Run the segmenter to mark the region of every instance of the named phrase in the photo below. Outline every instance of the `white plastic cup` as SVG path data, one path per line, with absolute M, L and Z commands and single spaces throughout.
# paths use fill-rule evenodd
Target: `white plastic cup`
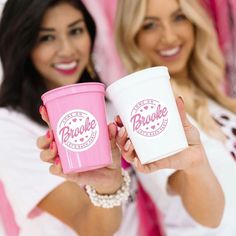
M 106 90 L 108 99 L 112 102 L 124 125 L 133 144 L 137 154 L 142 164 L 147 164 L 174 154 L 179 152 L 188 147 L 188 145 L 180 118 L 171 86 L 169 80 L 170 78 L 167 67 L 162 66 L 158 67 L 153 67 L 136 72 L 126 76 L 110 85 Z

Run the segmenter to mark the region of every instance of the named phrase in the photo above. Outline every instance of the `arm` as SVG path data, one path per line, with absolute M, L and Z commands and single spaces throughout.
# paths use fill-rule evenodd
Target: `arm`
M 212 171 L 209 164 L 203 147 L 201 143 L 199 132 L 187 119 L 184 109 L 184 105 L 181 99 L 177 99 L 177 104 L 182 122 L 188 142 L 189 147 L 183 151 L 174 155 L 146 165 L 142 165 L 137 157 L 133 146 L 129 139 L 127 142 L 127 132 L 120 135 L 120 130 L 119 132 L 117 142 L 122 150 L 122 154 L 126 159 L 129 162 L 133 163 L 139 172 L 148 173 L 166 168 L 177 170 L 169 177 L 168 182 L 169 192 L 177 194 L 180 196 L 185 208 L 194 219 L 201 224 L 210 227 L 215 227 L 219 225 L 223 214 L 224 206 L 224 195 L 222 189 Z
M 110 236 L 114 234 L 118 229 L 120 224 L 122 214 L 121 211 L 121 207 L 117 207 L 109 209 L 102 208 L 93 206 L 90 201 L 86 193 L 75 183 L 67 181 L 59 186 L 54 191 L 50 193 L 40 202 L 38 206 L 44 211 L 49 213 L 69 226 L 78 234 L 82 236 L 93 235 Z
M 194 219 L 201 224 L 210 227 L 217 227 L 220 223 L 224 208 L 224 196 L 220 186 L 209 165 L 204 168 L 196 168 L 196 170 L 189 170 L 185 171 L 183 170 L 179 170 L 174 173 L 169 177 L 168 182 L 171 191 L 177 194 L 181 197 L 183 204 L 185 208 Z
M 60 162 L 54 160 L 57 154 L 57 150 L 55 142 L 53 142 L 53 134 L 49 130 L 49 134 L 38 138 L 37 146 L 43 150 L 41 153 L 41 159 L 44 161 L 54 163 L 50 168 L 51 173 L 65 178 L 69 180 L 59 186 L 46 196 L 38 205 L 41 209 L 48 212 L 72 228 L 81 236 L 94 235 L 109 236 L 114 234 L 118 229 L 121 221 L 122 215 L 121 207 L 116 207 L 108 209 L 100 207 L 95 207 L 91 202 L 86 192 L 79 186 L 88 184 L 94 187 L 99 194 L 113 194 L 119 189 L 122 183 L 120 160 L 120 152 L 115 141 L 116 131 L 116 127 L 113 123 L 108 126 L 109 130 L 113 162 L 111 166 L 91 171 L 67 175 L 63 175 Z M 47 121 L 47 116 L 42 118 Z

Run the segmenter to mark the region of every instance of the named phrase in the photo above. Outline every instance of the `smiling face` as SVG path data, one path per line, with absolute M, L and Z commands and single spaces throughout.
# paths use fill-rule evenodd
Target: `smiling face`
M 85 68 L 88 64 L 90 55 L 91 45 L 91 40 L 81 11 L 66 3 L 61 3 L 47 10 L 43 18 L 40 28 L 37 43 L 31 54 L 32 61 L 36 69 L 42 76 L 45 80 L 47 88 L 50 89 L 62 86 L 76 83 L 79 79 Z
M 164 65 L 168 67 L 170 74 L 174 77 L 187 76 L 187 66 L 192 50 L 194 46 L 194 28 L 192 24 L 186 17 L 183 13 L 177 0 L 147 0 L 147 8 L 145 18 L 142 26 L 136 38 L 138 46 L 144 54 L 151 62 L 152 66 L 157 66 Z

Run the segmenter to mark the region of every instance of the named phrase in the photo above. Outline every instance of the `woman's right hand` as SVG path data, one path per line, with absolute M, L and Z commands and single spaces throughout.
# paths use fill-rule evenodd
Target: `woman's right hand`
M 111 147 L 112 153 L 113 163 L 106 167 L 94 170 L 84 172 L 69 174 L 64 174 L 61 167 L 60 159 L 58 155 L 56 142 L 55 142 L 52 130 L 50 128 L 47 132 L 46 135 L 40 136 L 37 140 L 37 146 L 42 150 L 40 154 L 41 160 L 52 164 L 50 167 L 50 172 L 55 175 L 63 177 L 68 180 L 75 182 L 80 185 L 90 185 L 95 188 L 98 193 L 103 194 L 110 194 L 114 193 L 119 189 L 122 184 L 120 152 L 116 144 L 116 138 L 117 128 L 115 124 L 111 123 L 108 126 Z M 50 127 L 50 123 L 48 117 L 46 109 L 44 106 L 41 106 L 40 111 L 42 118 L 48 125 Z

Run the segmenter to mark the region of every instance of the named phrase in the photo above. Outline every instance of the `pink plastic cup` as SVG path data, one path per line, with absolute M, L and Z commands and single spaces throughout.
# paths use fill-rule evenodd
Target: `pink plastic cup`
M 105 88 L 103 84 L 99 83 L 82 83 L 62 87 L 49 91 L 42 95 L 42 100 L 47 109 L 50 122 L 54 135 L 64 174 L 65 173 L 72 173 L 86 171 L 103 167 L 112 163 L 110 144 L 106 118 L 105 105 Z

